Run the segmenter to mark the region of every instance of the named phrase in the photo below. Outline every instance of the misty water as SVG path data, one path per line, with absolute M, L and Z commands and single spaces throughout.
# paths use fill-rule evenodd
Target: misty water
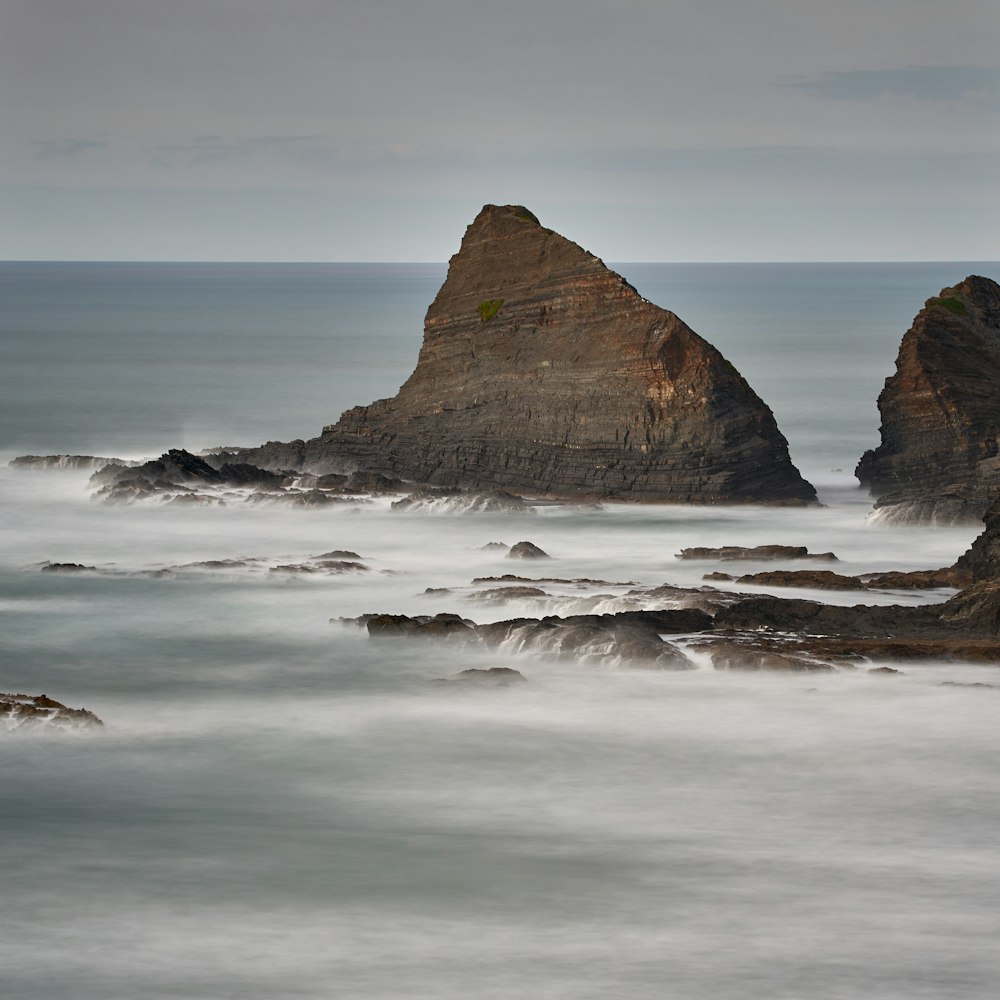
M 903 674 L 760 674 L 638 671 L 615 663 L 554 662 L 539 654 L 376 639 L 335 619 L 371 611 L 462 614 L 478 621 L 625 608 L 635 584 L 696 586 L 718 564 L 677 561 L 682 546 L 782 543 L 837 553 L 841 573 L 947 566 L 971 541 L 975 528 L 890 528 L 865 524 L 870 504 L 850 474 L 859 455 L 878 441 L 875 400 L 905 329 L 926 298 L 973 272 L 1000 278 L 998 264 L 798 265 L 620 265 L 643 295 L 672 309 L 723 351 L 774 410 L 799 469 L 819 487 L 825 507 L 802 509 L 643 506 L 547 507 L 529 515 L 399 513 L 386 500 L 327 508 L 107 506 L 92 501 L 86 472 L 21 472 L 6 467 L 14 454 L 71 452 L 121 456 L 312 435 L 348 406 L 392 394 L 414 366 L 424 311 L 445 274 L 441 265 L 0 265 L 0 412 L 4 434 L 0 459 L 1 690 L 43 693 L 103 718 L 102 731 L 0 733 L 1 995 L 13 998 L 487 998 L 991 998 L 998 982 L 1000 690 L 941 685 L 945 681 L 1000 683 L 994 666 L 906 664 Z M 545 585 L 548 596 L 496 605 L 475 600 L 473 578 L 510 573 L 607 581 L 604 586 Z M 368 571 L 327 577 L 270 572 L 335 548 L 356 551 Z M 468 667 L 513 666 L 529 681 L 504 689 L 466 689 L 430 683 Z M 513 563 L 485 543 L 531 539 L 554 557 L 543 566 Z M 910 603 L 947 598 L 946 592 L 864 594 L 865 602 Z M 46 560 L 97 567 L 79 575 L 39 572 Z M 788 590 L 787 594 L 854 604 L 859 595 Z M 242 562 L 228 568 L 167 568 L 225 558 Z

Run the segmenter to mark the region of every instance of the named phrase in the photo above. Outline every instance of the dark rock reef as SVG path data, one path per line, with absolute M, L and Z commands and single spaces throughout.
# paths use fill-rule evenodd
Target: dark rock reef
M 901 342 L 894 375 L 887 379 L 878 403 L 882 419 L 880 446 L 863 454 L 855 473 L 875 497 L 878 516 L 887 520 L 912 523 L 956 523 L 980 519 L 1000 489 L 1000 311 L 1000 285 L 985 277 L 971 276 L 928 301 Z
M 314 474 L 363 470 L 424 485 L 481 490 L 522 490 L 536 495 L 685 503 L 814 502 L 815 492 L 794 467 L 771 412 L 730 363 L 672 313 L 652 304 L 592 254 L 545 227 L 523 206 L 486 206 L 475 219 L 450 263 L 447 279 L 427 312 L 423 344 L 416 368 L 395 397 L 350 409 L 318 438 L 225 453 L 266 468 L 297 468 Z
M 44 694 L 35 696 L 20 694 L 0 693 L 0 730 L 36 729 L 45 727 L 62 730 L 69 729 L 101 727 L 103 723 L 95 714 L 84 708 L 76 709 L 70 708 Z

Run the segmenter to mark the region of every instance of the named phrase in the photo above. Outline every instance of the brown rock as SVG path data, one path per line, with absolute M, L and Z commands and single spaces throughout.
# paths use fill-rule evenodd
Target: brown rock
M 45 695 L 32 696 L 19 693 L 15 694 L 0 693 L 0 729 L 33 729 L 43 727 L 50 727 L 55 729 L 88 728 L 103 726 L 101 720 L 93 713 L 84 708 L 76 709 L 70 708 Z
M 920 523 L 971 521 L 981 518 L 1000 488 L 1000 303 L 1000 285 L 985 277 L 972 276 L 928 301 L 901 342 L 894 375 L 887 379 L 878 403 L 882 417 L 880 446 L 863 454 L 855 474 L 877 499 L 876 509 L 884 519 Z
M 426 315 L 424 340 L 416 369 L 394 398 L 351 409 L 317 439 L 239 452 L 240 457 L 260 465 L 301 468 L 315 473 L 363 470 L 423 484 L 476 490 L 515 489 L 541 495 L 687 503 L 748 502 L 814 503 L 816 493 L 790 462 L 787 447 L 771 412 L 728 361 L 673 314 L 652 304 L 592 254 L 543 226 L 524 207 L 488 205 L 468 229 L 443 286 Z

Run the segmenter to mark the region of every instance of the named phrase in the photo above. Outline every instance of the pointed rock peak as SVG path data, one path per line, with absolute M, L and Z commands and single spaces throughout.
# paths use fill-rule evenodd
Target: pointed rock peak
M 924 310 L 942 309 L 956 316 L 963 316 L 975 322 L 983 323 L 989 326 L 1000 326 L 1000 285 L 991 279 L 976 275 L 970 275 L 957 285 L 942 289 L 939 295 L 927 300 Z
M 765 502 L 814 503 L 816 491 L 796 471 L 772 413 L 725 358 L 677 317 L 642 298 L 630 284 L 585 249 L 546 227 L 523 205 L 486 205 L 467 229 L 442 286 L 426 314 L 423 344 L 416 368 L 395 397 L 351 409 L 294 457 L 307 471 L 366 471 L 427 486 L 485 491 L 512 490 L 536 495 L 688 503 Z

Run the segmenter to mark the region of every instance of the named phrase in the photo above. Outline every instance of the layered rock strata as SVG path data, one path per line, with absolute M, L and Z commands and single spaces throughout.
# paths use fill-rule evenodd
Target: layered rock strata
M 427 312 L 423 344 L 415 371 L 394 397 L 351 409 L 314 440 L 269 445 L 228 454 L 267 468 L 294 467 L 315 473 L 366 470 L 427 485 L 480 490 L 519 489 L 535 495 L 692 503 L 815 501 L 815 492 L 794 467 L 771 412 L 730 363 L 672 313 L 653 305 L 596 257 L 543 225 L 521 206 L 486 206 L 468 229 L 442 288 Z
M 985 277 L 971 276 L 928 301 L 901 342 L 895 373 L 887 380 L 877 403 L 881 414 L 881 445 L 862 456 L 855 473 L 876 498 L 876 512 L 881 519 L 919 523 L 953 523 L 979 520 L 1000 489 L 1000 311 L 1000 285 Z

